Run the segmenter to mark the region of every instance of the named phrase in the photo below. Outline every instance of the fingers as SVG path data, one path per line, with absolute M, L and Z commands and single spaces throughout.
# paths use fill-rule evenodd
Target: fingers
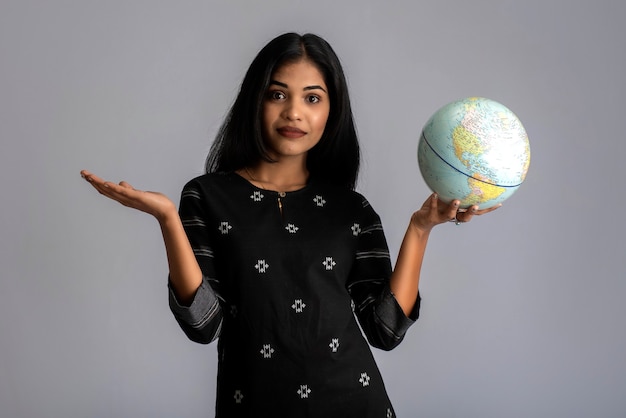
M 95 187 L 97 188 L 99 187 L 112 188 L 115 190 L 118 185 L 123 188 L 126 189 L 135 190 L 130 184 L 125 181 L 122 181 L 117 185 L 116 185 L 101 178 L 86 170 L 82 170 L 80 173 L 83 178 Z
M 443 212 L 442 212 L 446 219 L 444 220 L 456 220 L 457 218 L 457 214 L 459 213 L 459 209 L 460 201 L 458 200 L 452 200 L 447 206 L 443 208 Z
M 161 193 L 134 189 L 128 182 L 122 181 L 117 184 L 112 182 L 106 181 L 85 170 L 80 173 L 99 193 L 127 207 L 139 210 L 154 216 L 160 219 L 170 215 L 176 212 L 176 207 L 171 200 Z
M 102 194 L 107 190 L 103 189 L 105 188 L 105 184 L 106 182 L 101 178 L 85 170 L 84 170 L 82 171 L 81 172 L 81 176 L 88 182 L 97 190 Z
M 437 194 L 432 194 L 430 198 L 429 205 L 429 217 L 434 224 L 442 223 L 455 218 L 460 202 L 459 200 L 454 200 L 447 204 L 440 201 Z
M 437 213 L 438 203 L 438 195 L 435 193 L 433 193 L 429 198 L 428 202 L 430 207 L 431 212 Z
M 457 210 L 457 211 L 453 220 L 458 224 L 461 223 L 466 223 L 471 221 L 474 216 L 478 216 L 486 214 L 491 212 L 497 209 L 503 205 L 498 203 L 498 205 L 485 209 L 479 209 L 479 206 L 475 205 L 470 207 L 471 208 Z
M 453 200 L 448 203 L 441 201 L 436 193 L 433 193 L 423 204 L 419 210 L 413 213 L 411 220 L 413 225 L 422 230 L 430 230 L 436 225 L 448 222 L 453 222 L 457 225 L 464 223 L 470 222 L 474 216 L 479 216 L 493 211 L 502 206 L 501 204 L 485 209 L 480 209 L 478 205 L 474 205 L 466 209 L 460 207 L 461 201 L 458 199 Z
M 473 206 L 465 210 L 459 210 L 456 214 L 456 221 L 460 222 L 461 223 L 465 223 L 471 221 L 472 217 L 476 214 L 478 210 L 478 206 Z
M 129 183 L 122 181 L 118 184 L 107 181 L 86 170 L 81 170 L 81 176 L 95 188 L 100 194 L 117 201 L 124 205 L 128 206 L 128 200 L 132 198 L 131 194 L 136 191 Z
M 80 173 L 83 178 L 87 181 L 93 184 L 94 183 L 99 183 L 103 182 L 103 180 L 92 173 L 86 170 L 82 170 Z
M 131 189 L 134 190 L 134 189 L 130 184 L 125 181 L 122 181 L 118 184 L 122 187 L 127 189 Z
M 425 211 L 425 218 L 434 225 L 452 220 L 456 220 L 456 216 L 459 210 L 460 201 L 458 199 L 447 203 L 441 201 L 436 193 L 433 193 L 422 207 L 421 211 Z
M 489 213 L 503 206 L 501 205 L 503 204 L 499 204 L 494 206 L 493 207 L 481 210 L 479 210 L 474 214 L 478 215 L 482 215 L 488 213 Z

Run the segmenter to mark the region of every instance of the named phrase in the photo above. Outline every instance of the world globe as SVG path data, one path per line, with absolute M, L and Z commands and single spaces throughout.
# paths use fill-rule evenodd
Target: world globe
M 421 174 L 429 188 L 438 195 L 441 200 L 447 203 L 455 199 L 460 200 L 460 208 L 468 208 L 476 204 L 481 209 L 486 209 L 499 204 L 511 197 L 524 181 L 530 164 L 530 147 L 527 134 L 521 122 L 513 112 L 503 105 L 490 99 L 478 97 L 469 97 L 447 104 L 433 114 L 424 126 L 418 145 L 417 156 Z

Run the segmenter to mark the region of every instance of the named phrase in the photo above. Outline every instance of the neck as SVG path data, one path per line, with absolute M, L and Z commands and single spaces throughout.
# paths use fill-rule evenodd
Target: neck
M 264 189 L 282 192 L 297 190 L 302 188 L 306 185 L 309 175 L 305 160 L 299 161 L 281 161 L 273 163 L 262 161 L 253 166 L 247 167 L 237 172 L 256 186 Z

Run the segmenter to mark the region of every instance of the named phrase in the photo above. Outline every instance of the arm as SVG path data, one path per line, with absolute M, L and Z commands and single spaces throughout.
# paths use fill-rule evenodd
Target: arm
M 480 211 L 476 205 L 465 211 L 459 211 L 459 201 L 455 200 L 446 205 L 439 201 L 436 194 L 432 194 L 418 211 L 413 214 L 400 248 L 394 271 L 390 280 L 390 288 L 406 316 L 412 312 L 418 296 L 420 273 L 429 236 L 433 226 L 455 219 L 462 223 L 469 222 L 473 216 L 488 213 L 500 207 L 498 206 Z
M 496 209 L 457 211 L 459 201 L 454 201 L 449 204 L 440 204 L 435 194 L 432 194 L 419 210 L 413 214 L 401 246 L 395 268 L 392 273 L 389 257 L 357 258 L 352 270 L 348 289 L 356 305 L 355 311 L 363 330 L 371 345 L 386 350 L 394 349 L 402 340 L 407 330 L 419 317 L 420 298 L 418 290 L 421 266 L 430 232 L 434 226 L 456 218 L 459 222 L 467 222 L 475 215 L 489 212 Z M 386 241 L 378 215 L 366 204 L 367 209 L 361 221 L 362 226 L 367 225 L 366 232 L 359 236 L 358 252 L 388 253 Z
M 359 211 L 357 224 L 361 228 L 356 238 L 356 256 L 350 272 L 347 288 L 354 303 L 354 310 L 363 331 L 368 341 L 372 346 L 385 350 L 390 350 L 394 348 L 402 341 L 407 330 L 417 320 L 419 309 L 419 301 L 415 301 L 413 312 L 406 316 L 390 289 L 389 280 L 392 273 L 391 261 L 384 232 L 380 218 L 364 198 Z
M 175 211 L 159 221 L 165 245 L 167 255 L 170 274 L 170 283 L 178 301 L 183 305 L 190 305 L 192 302 L 196 293 L 202 282 L 202 272 L 197 261 L 184 229 L 179 214 Z
M 149 214 L 155 217 L 160 225 L 166 250 L 170 274 L 170 306 L 178 323 L 191 340 L 202 343 L 207 343 L 215 339 L 219 334 L 222 318 L 218 295 L 209 284 L 194 253 L 193 247 L 184 228 L 183 223 L 172 201 L 160 193 L 137 190 L 124 181 L 117 184 L 105 181 L 89 172 L 83 170 L 81 174 L 99 193 L 126 206 Z M 201 203 L 187 204 L 187 211 L 200 211 Z
M 167 255 L 170 274 L 170 280 L 179 300 L 184 304 L 190 303 L 202 280 L 202 274 L 182 225 L 179 215 L 173 202 L 164 195 L 160 193 L 137 190 L 127 183 L 123 181 L 117 184 L 106 181 L 84 170 L 80 173 L 99 193 L 128 207 L 150 214 L 156 218 L 161 228 Z

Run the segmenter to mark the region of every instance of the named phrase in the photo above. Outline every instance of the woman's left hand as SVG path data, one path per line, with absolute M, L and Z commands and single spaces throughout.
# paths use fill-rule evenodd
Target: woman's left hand
M 424 203 L 421 208 L 412 215 L 411 220 L 411 224 L 422 231 L 429 231 L 436 225 L 447 222 L 454 222 L 458 224 L 469 222 L 474 216 L 479 216 L 493 211 L 502 206 L 501 204 L 485 209 L 480 209 L 477 205 L 466 209 L 459 209 L 460 200 L 454 200 L 447 204 L 439 200 L 437 194 L 433 193 Z

